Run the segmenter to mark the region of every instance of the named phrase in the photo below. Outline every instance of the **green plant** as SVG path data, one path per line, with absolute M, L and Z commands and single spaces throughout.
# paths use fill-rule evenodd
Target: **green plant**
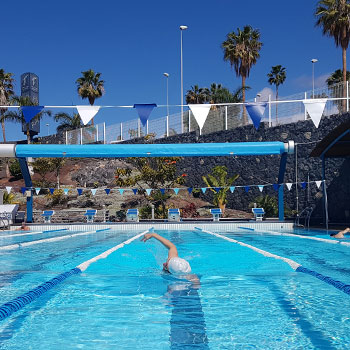
M 11 176 L 12 176 L 17 180 L 23 178 L 19 162 L 17 159 L 13 159 L 15 160 L 11 160 L 10 166 L 9 168 Z
M 61 189 L 57 189 L 55 190 L 54 190 L 53 194 L 49 193 L 46 196 L 47 198 L 51 200 L 51 205 L 65 204 L 67 203 L 69 199 L 68 196 L 65 195 L 63 190 Z
M 213 203 L 221 209 L 224 214 L 227 199 L 226 198 L 228 189 L 239 176 L 237 174 L 230 178 L 228 178 L 227 166 L 215 166 L 212 170 L 212 172 L 206 176 L 202 176 L 202 178 L 205 183 L 210 189 L 214 194 Z M 219 188 L 221 189 L 217 192 L 215 188 Z
M 3 204 L 14 204 L 16 203 L 15 196 L 13 193 L 8 193 L 6 190 L 3 194 Z
M 254 202 L 249 204 L 249 207 L 252 208 L 254 207 L 254 203 L 255 203 L 257 207 L 262 208 L 264 209 L 266 218 L 267 217 L 277 217 L 278 215 L 278 206 L 277 199 L 268 195 L 264 195 L 266 196 L 260 196 L 256 198 L 255 198 Z

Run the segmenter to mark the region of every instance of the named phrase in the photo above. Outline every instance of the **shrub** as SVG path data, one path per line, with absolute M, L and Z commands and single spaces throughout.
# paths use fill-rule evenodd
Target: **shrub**
M 190 218 L 199 217 L 199 213 L 197 211 L 196 207 L 194 203 L 191 203 L 187 205 L 182 209 L 182 217 L 185 218 Z
M 18 160 L 12 160 L 10 166 L 10 173 L 15 179 L 19 179 L 23 178 L 19 162 Z

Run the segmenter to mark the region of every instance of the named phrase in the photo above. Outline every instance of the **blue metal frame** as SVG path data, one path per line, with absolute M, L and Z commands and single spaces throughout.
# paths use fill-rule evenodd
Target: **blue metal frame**
M 18 159 L 23 177 L 25 182 L 25 185 L 27 189 L 27 191 L 30 191 L 30 196 L 27 196 L 27 201 L 26 205 L 27 211 L 27 220 L 25 220 L 29 223 L 33 223 L 33 191 L 32 186 L 33 188 L 31 177 L 29 170 L 28 165 L 26 158 L 18 158 Z

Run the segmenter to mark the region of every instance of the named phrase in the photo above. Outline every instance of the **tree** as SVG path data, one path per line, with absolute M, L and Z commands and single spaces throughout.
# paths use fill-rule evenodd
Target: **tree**
M 187 91 L 186 96 L 186 103 L 189 104 L 202 104 L 208 102 L 209 98 L 209 90 L 206 88 L 199 88 L 198 84 L 193 86 L 191 86 L 191 89 Z
M 316 19 L 317 17 L 316 26 L 322 27 L 323 35 L 333 37 L 335 42 L 336 46 L 342 48 L 343 76 L 342 80 L 345 85 L 347 79 L 346 74 L 347 74 L 346 63 L 346 52 L 349 44 L 350 36 L 350 5 L 349 0 L 319 0 L 315 12 Z M 343 110 L 345 111 L 347 101 L 343 100 Z M 343 87 L 343 97 L 346 97 L 346 91 Z
M 84 126 L 78 113 L 74 113 L 73 116 L 72 116 L 67 113 L 60 112 L 60 113 L 55 114 L 54 118 L 55 122 L 61 123 L 57 126 L 57 132 L 62 132 L 76 129 L 80 128 Z
M 264 209 L 266 218 L 267 217 L 277 217 L 278 215 L 278 206 L 277 199 L 268 195 L 264 195 L 266 196 L 260 196 L 256 198 L 254 200 L 257 206 L 257 207 L 262 208 Z M 254 207 L 254 203 L 250 203 L 250 208 Z
M 52 170 L 52 165 L 50 161 L 50 158 L 38 158 L 33 162 L 31 164 L 33 167 L 34 173 L 39 175 L 40 179 L 37 184 L 41 187 L 50 187 L 51 183 L 47 180 L 47 174 L 51 172 Z
M 202 176 L 202 178 L 205 183 L 210 189 L 214 193 L 214 197 L 213 201 L 214 205 L 217 205 L 222 211 L 224 213 L 227 201 L 226 197 L 228 192 L 229 188 L 233 183 L 240 176 L 235 174 L 232 178 L 228 178 L 227 166 L 215 166 L 212 170 L 212 172 L 206 176 Z M 218 193 L 215 188 L 221 188 Z
M 224 52 L 224 60 L 230 62 L 231 67 L 234 67 L 237 76 L 242 77 L 242 101 L 245 102 L 245 94 L 246 78 L 249 77 L 250 71 L 252 67 L 257 61 L 260 56 L 259 52 L 263 44 L 260 41 L 260 33 L 258 29 L 254 29 L 249 25 L 245 25 L 242 31 L 239 27 L 236 34 L 234 31 L 228 34 L 226 39 L 221 45 Z M 247 117 L 244 107 L 243 109 L 243 120 L 246 125 L 247 123 Z
M 13 85 L 14 81 L 13 77 L 13 73 L 7 73 L 3 70 L 5 69 L 0 69 L 0 104 L 1 106 L 5 106 L 10 104 L 10 99 L 14 94 L 14 87 Z M 5 126 L 4 113 L 8 110 L 5 108 L 0 108 L 0 117 L 2 129 L 3 137 L 3 141 L 6 142 Z
M 31 138 L 29 126 L 30 123 L 27 123 L 24 117 L 23 113 L 20 108 L 18 111 L 9 111 L 4 114 L 3 119 L 6 120 L 18 123 L 25 125 L 27 138 L 27 143 L 30 144 L 31 142 Z M 11 102 L 16 105 L 23 106 L 33 106 L 37 105 L 37 103 L 32 101 L 30 97 L 24 96 L 16 96 L 12 98 Z M 40 122 L 40 121 L 44 115 L 52 116 L 51 115 L 51 111 L 48 110 L 44 110 L 34 116 L 33 121 L 37 121 Z
M 78 95 L 83 99 L 87 98 L 91 106 L 94 105 L 95 99 L 101 97 L 105 93 L 104 84 L 105 82 L 102 80 L 100 80 L 101 73 L 95 73 L 91 68 L 90 70 L 81 72 L 84 75 L 76 80 Z M 94 125 L 94 119 L 92 118 L 91 124 Z
M 13 159 L 10 161 L 9 170 L 11 175 L 17 180 L 23 178 L 23 177 L 20 165 L 18 160 L 17 159 Z
M 278 89 L 279 85 L 282 85 L 286 79 L 286 68 L 281 66 L 282 65 L 277 65 L 272 67 L 271 72 L 267 74 L 268 78 L 268 83 L 271 85 L 275 85 L 276 89 L 276 101 L 278 101 Z M 276 103 L 276 125 L 278 122 L 278 103 Z

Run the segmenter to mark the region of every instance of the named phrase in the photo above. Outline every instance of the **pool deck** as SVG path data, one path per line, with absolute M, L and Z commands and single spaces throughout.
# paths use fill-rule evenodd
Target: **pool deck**
M 28 224 L 32 232 L 33 231 L 44 231 L 60 229 L 67 229 L 71 231 L 90 231 L 106 229 L 125 231 L 144 231 L 153 228 L 157 230 L 192 230 L 196 227 L 207 230 L 222 231 L 229 231 L 236 230 L 242 227 L 253 229 L 279 231 L 288 231 L 294 228 L 294 222 L 274 221 L 267 221 L 259 222 L 253 221 L 231 222 L 227 221 L 217 222 L 200 221 L 194 222 L 154 222 L 150 221 L 148 222 L 137 222 L 97 223 L 86 224 L 82 223 L 62 224 L 55 223 L 49 224 Z M 9 229 L 14 230 L 18 229 L 18 226 L 13 226 Z

